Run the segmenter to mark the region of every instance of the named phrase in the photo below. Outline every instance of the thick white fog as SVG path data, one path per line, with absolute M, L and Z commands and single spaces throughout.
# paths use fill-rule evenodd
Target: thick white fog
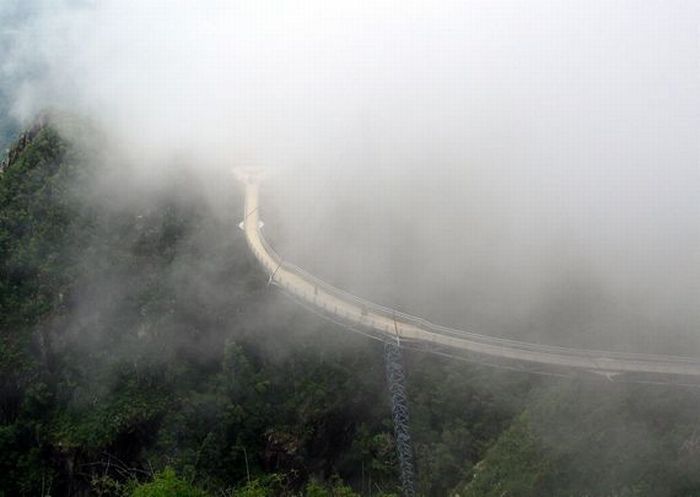
M 7 2 L 4 16 L 22 10 L 24 19 L 2 64 L 3 79 L 16 85 L 14 116 L 26 122 L 46 108 L 86 115 L 98 122 L 115 143 L 126 172 L 154 182 L 172 160 L 188 160 L 204 178 L 225 178 L 222 172 L 241 164 L 264 165 L 270 172 L 263 191 L 265 230 L 282 255 L 348 290 L 439 322 L 488 333 L 553 343 L 691 353 L 700 351 L 700 24 L 700 3 L 693 1 L 618 0 L 340 1 L 119 0 L 18 2 Z

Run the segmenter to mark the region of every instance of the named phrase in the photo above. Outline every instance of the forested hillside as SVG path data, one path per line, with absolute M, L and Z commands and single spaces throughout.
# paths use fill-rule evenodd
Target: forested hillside
M 143 185 L 120 172 L 118 164 L 103 162 L 89 147 L 73 145 L 49 125 L 40 127 L 0 175 L 0 496 L 277 496 L 373 496 L 398 494 L 397 464 L 385 382 L 381 344 L 342 329 L 300 308 L 270 286 L 248 251 L 240 229 L 242 198 L 233 177 L 220 178 L 229 193 L 213 202 L 208 187 L 185 165 L 174 164 L 157 184 Z M 555 379 L 484 367 L 407 350 L 405 356 L 420 495 L 485 497 L 570 496 L 625 496 L 674 497 L 700 495 L 700 395 L 697 388 L 615 384 L 603 379 Z M 90 144 L 92 131 L 87 128 L 79 134 Z

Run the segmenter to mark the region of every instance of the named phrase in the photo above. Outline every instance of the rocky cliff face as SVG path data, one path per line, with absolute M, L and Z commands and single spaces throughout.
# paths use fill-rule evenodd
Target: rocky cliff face
M 34 123 L 27 131 L 23 132 L 9 149 L 7 155 L 0 163 L 0 173 L 4 172 L 9 167 L 13 164 L 32 141 L 35 136 L 47 125 L 48 118 L 44 113 L 36 119 Z

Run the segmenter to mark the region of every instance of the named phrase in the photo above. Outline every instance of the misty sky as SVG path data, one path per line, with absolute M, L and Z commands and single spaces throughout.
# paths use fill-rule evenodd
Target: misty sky
M 272 170 L 263 194 L 266 230 L 284 256 L 353 291 L 440 322 L 491 333 L 543 341 L 640 349 L 681 337 L 700 348 L 700 203 L 700 4 L 696 1 L 525 0 L 431 1 L 293 1 L 5 0 L 0 8 L 4 37 L 11 40 L 9 53 L 0 59 L 3 85 L 13 85 L 14 117 L 26 123 L 41 109 L 52 108 L 92 117 L 111 137 L 126 168 L 154 182 L 172 160 L 190 161 L 203 178 L 224 178 L 222 171 L 240 164 L 260 164 Z

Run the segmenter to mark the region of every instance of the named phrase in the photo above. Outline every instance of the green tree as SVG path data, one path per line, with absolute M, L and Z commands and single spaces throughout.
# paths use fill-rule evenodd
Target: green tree
M 132 493 L 132 497 L 209 497 L 209 494 L 178 477 L 173 469 L 168 467 L 161 472 L 155 475 L 153 481 L 136 486 Z

